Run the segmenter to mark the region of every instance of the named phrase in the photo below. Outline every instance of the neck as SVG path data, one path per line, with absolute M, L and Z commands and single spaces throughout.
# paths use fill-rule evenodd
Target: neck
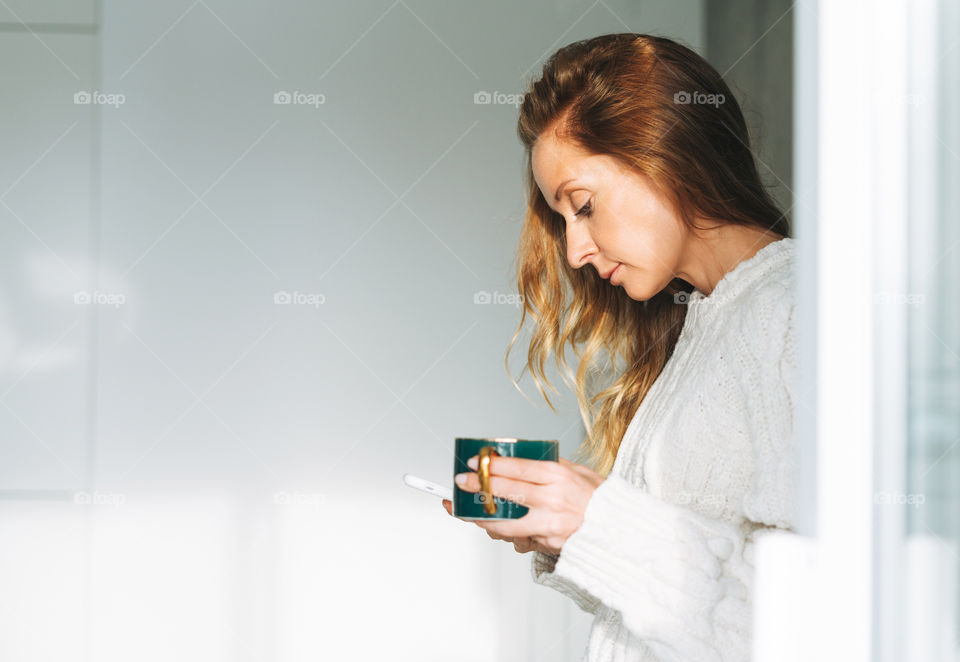
M 708 297 L 723 276 L 743 261 L 753 257 L 761 248 L 784 237 L 770 230 L 765 231 L 758 228 L 727 223 L 714 223 L 701 232 L 690 230 L 687 235 L 681 257 L 677 275 L 688 282 Z M 698 219 L 698 225 L 704 225 L 702 219 Z

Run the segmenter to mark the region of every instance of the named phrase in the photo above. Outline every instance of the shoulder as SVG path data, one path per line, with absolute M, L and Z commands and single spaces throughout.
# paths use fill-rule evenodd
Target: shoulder
M 737 296 L 727 312 L 727 322 L 743 344 L 751 349 L 757 359 L 768 365 L 773 360 L 792 350 L 795 333 L 795 315 L 796 305 L 794 263 L 791 244 L 766 263 L 764 267 Z
M 753 327 L 760 333 L 782 334 L 789 330 L 788 322 L 792 320 L 795 309 L 794 277 L 791 269 L 783 268 L 769 273 L 764 279 L 758 280 L 740 300 L 742 308 L 740 315 L 744 323 Z
M 742 349 L 743 391 L 746 404 L 745 421 L 750 432 L 754 466 L 753 483 L 743 502 L 743 509 L 748 519 L 768 525 L 789 528 L 794 517 L 793 491 L 794 487 L 795 457 L 793 450 L 793 419 L 794 381 L 796 370 L 795 339 L 795 319 L 796 301 L 794 285 L 793 259 L 784 259 L 744 291 L 736 311 L 738 343 Z
M 792 239 L 785 238 L 762 249 L 763 256 L 753 265 L 741 289 L 735 298 L 735 302 L 743 306 L 751 307 L 755 310 L 770 310 L 792 305 L 795 276 L 794 244 Z
M 795 320 L 796 302 L 792 259 L 769 261 L 769 267 L 752 279 L 728 304 L 716 320 L 715 334 L 717 360 L 727 384 L 736 387 L 725 389 L 725 400 L 736 403 L 745 428 L 760 436 L 782 435 L 789 425 L 790 403 L 796 372 L 796 325 Z M 782 425 L 785 429 L 773 430 Z
M 782 238 L 763 247 L 752 256 L 738 264 L 719 281 L 710 296 L 706 296 L 695 291 L 690 295 L 690 303 L 700 309 L 689 322 L 701 329 L 714 328 L 713 337 L 718 340 L 727 339 L 737 342 L 744 339 L 752 345 L 767 339 L 781 339 L 789 327 L 795 306 L 794 284 L 795 278 L 794 239 Z

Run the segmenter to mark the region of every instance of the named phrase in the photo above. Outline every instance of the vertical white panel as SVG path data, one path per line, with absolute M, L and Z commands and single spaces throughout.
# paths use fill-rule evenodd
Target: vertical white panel
M 865 662 L 873 656 L 874 547 L 873 520 L 875 425 L 875 269 L 880 268 L 878 247 L 889 247 L 882 237 L 885 229 L 901 227 L 906 182 L 902 168 L 906 117 L 895 91 L 903 88 L 903 69 L 889 61 L 904 52 L 904 22 L 894 3 L 821 3 L 819 150 L 819 360 L 818 427 L 819 511 L 821 619 L 817 635 L 825 653 L 838 659 Z
M 900 632 L 905 634 L 905 658 L 948 662 L 960 659 L 958 599 L 958 537 L 960 533 L 960 454 L 958 448 L 960 429 L 960 332 L 955 293 L 960 277 L 956 203 L 960 162 L 957 124 L 958 66 L 957 42 L 958 8 L 954 1 L 921 0 L 910 3 L 908 25 L 910 33 L 908 106 L 910 121 L 908 170 L 910 178 L 910 277 L 905 308 L 909 319 L 909 440 L 905 471 L 909 495 L 914 504 L 905 506 L 907 525 L 905 533 L 903 625 Z
M 908 130 L 910 99 L 908 84 L 908 45 L 916 42 L 908 32 L 908 3 L 884 2 L 876 5 L 875 28 L 871 48 L 874 65 L 871 69 L 873 112 L 872 131 L 874 192 L 872 210 L 872 241 L 875 254 L 874 285 L 871 291 L 874 335 L 875 469 L 873 498 L 874 520 L 872 638 L 874 659 L 894 662 L 904 659 L 903 638 L 905 591 L 904 510 L 897 496 L 906 492 L 904 459 L 906 455 L 908 374 L 907 365 L 907 306 L 901 303 L 907 287 L 908 247 L 908 189 L 909 185 Z

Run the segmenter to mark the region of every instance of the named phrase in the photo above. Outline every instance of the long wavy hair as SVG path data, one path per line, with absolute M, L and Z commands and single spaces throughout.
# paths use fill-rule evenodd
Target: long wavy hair
M 564 218 L 547 204 L 532 174 L 531 153 L 535 141 L 548 130 L 593 154 L 608 155 L 647 177 L 689 228 L 696 228 L 696 218 L 748 226 L 790 237 L 790 220 L 777 206 L 758 174 L 744 117 L 731 91 L 716 70 L 694 51 L 668 38 L 624 32 L 581 40 L 561 48 L 546 61 L 540 78 L 529 85 L 519 112 L 517 131 L 525 150 L 526 210 L 517 256 L 517 282 L 523 305 L 520 323 L 507 349 L 505 361 L 509 375 L 509 355 L 529 315 L 535 321 L 525 363 L 548 405 L 556 412 L 543 384 L 558 393 L 545 374 L 545 363 L 552 353 L 564 382 L 575 392 L 586 434 L 576 456 L 603 476 L 608 476 L 630 420 L 673 352 L 688 308 L 673 295 L 692 291 L 692 285 L 678 278 L 649 300 L 637 301 L 602 279 L 594 269 L 573 269 L 567 260 Z M 569 345 L 579 361 L 575 378 L 565 355 Z

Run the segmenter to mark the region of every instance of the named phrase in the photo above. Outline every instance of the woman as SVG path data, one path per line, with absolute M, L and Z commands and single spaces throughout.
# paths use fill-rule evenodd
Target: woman
M 518 282 L 524 305 L 520 328 L 529 312 L 536 324 L 526 362 L 546 402 L 544 363 L 552 352 L 566 382 L 575 390 L 588 435 L 578 451 L 586 464 L 495 457 L 491 463 L 492 493 L 525 503 L 531 511 L 518 521 L 474 522 L 495 539 L 511 541 L 520 553 L 531 551 L 534 581 L 561 591 L 595 616 L 584 660 L 742 661 L 750 658 L 753 550 L 757 538 L 776 528 L 791 529 L 794 518 L 791 388 L 794 369 L 793 243 L 788 222 L 760 182 L 741 110 L 719 74 L 693 51 L 668 39 L 638 34 L 612 34 L 573 43 L 555 52 L 525 96 L 517 128 L 527 154 L 528 206 L 519 249 Z M 566 344 L 574 346 L 580 359 L 575 379 L 564 359 Z M 457 477 L 462 489 L 479 491 L 476 472 Z M 610 383 L 596 384 L 611 371 Z

